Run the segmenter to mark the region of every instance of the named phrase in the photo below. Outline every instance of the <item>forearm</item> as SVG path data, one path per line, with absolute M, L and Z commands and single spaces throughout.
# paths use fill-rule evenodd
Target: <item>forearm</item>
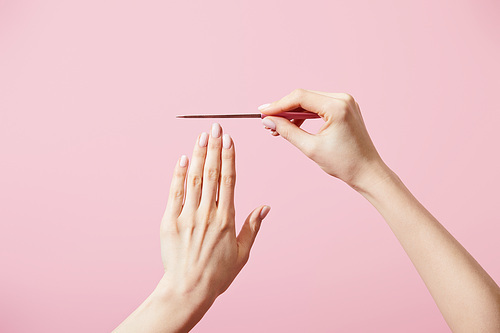
M 187 332 L 199 322 L 213 302 L 207 297 L 203 299 L 189 295 L 182 295 L 171 289 L 163 279 L 148 298 L 113 331 L 117 333 L 134 332 L 153 332 L 158 333 Z
M 378 169 L 372 176 L 376 180 L 364 188 L 360 187 L 356 188 L 381 214 L 402 245 L 427 287 L 448 324 L 454 332 L 500 332 L 500 289 L 487 273 L 461 245 L 416 199 L 397 176 L 386 167 Z

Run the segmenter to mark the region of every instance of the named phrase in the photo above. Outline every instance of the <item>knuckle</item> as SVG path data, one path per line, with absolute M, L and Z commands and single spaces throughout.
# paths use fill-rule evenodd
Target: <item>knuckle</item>
M 342 99 L 346 101 L 346 102 L 350 104 L 354 104 L 355 102 L 355 101 L 352 95 L 351 95 L 347 93 L 342 93 L 341 96 Z
M 220 234 L 230 233 L 232 224 L 231 222 L 231 218 L 227 216 L 227 217 L 222 218 L 219 223 L 216 224 L 216 232 Z
M 229 219 L 223 219 L 217 226 L 217 232 L 222 234 L 230 231 L 230 224 L 231 226 Z
M 338 100 L 334 99 L 330 99 L 322 105 L 325 112 L 330 112 L 339 108 L 339 107 L 343 101 L 340 99 Z
M 200 205 L 199 209 L 198 210 L 195 214 L 195 215 L 194 219 L 200 224 L 208 224 L 208 223 L 210 219 L 210 208 L 205 207 L 207 206 Z
M 179 223 L 179 228 L 182 233 L 185 234 L 193 234 L 195 228 L 195 224 L 193 220 L 187 220 L 180 224 Z
M 208 168 L 206 176 L 207 180 L 212 181 L 217 181 L 219 176 L 219 170 L 216 168 Z
M 232 230 L 234 230 L 234 209 L 227 209 L 222 212 L 220 211 L 212 215 L 211 219 L 212 223 L 211 224 L 211 228 L 214 233 L 221 234 L 228 233 Z
M 184 194 L 184 190 L 182 189 L 174 189 L 172 192 L 172 197 L 175 199 L 179 199 L 183 198 Z
M 181 219 L 180 217 L 177 224 L 180 231 L 190 231 L 194 230 L 196 223 L 195 223 L 197 219 L 196 218 L 194 214 L 188 214 Z
M 304 96 L 305 92 L 305 89 L 300 88 L 296 88 L 298 89 L 293 90 L 291 94 L 294 98 L 299 99 L 300 99 Z
M 185 177 L 185 171 L 178 169 L 177 168 L 174 172 L 174 177 L 177 178 L 181 179 Z
M 222 210 L 220 210 L 218 214 L 218 218 L 223 222 L 221 223 L 227 223 L 235 220 L 235 211 L 234 207 L 232 207 L 228 206 L 226 209 L 226 207 Z
M 340 104 L 339 114 L 345 116 L 348 112 L 350 108 L 350 106 L 348 102 L 346 101 L 341 101 Z
M 350 109 L 349 103 L 346 101 L 342 99 L 336 99 L 338 100 L 333 100 L 325 105 L 325 109 L 327 110 L 331 110 L 331 111 L 336 119 L 345 119 Z
M 226 174 L 222 176 L 221 183 L 223 186 L 232 187 L 235 185 L 235 175 L 233 174 Z
M 190 178 L 189 182 L 192 187 L 200 187 L 202 182 L 202 177 L 199 175 L 192 175 Z
M 343 100 L 339 103 L 341 103 L 341 108 L 345 110 L 348 110 L 350 107 L 350 105 L 348 101 L 344 100 Z
M 202 200 L 205 198 L 202 198 L 202 199 L 197 210 L 196 211 L 196 218 L 197 220 L 206 219 L 211 219 L 213 215 L 214 207 L 214 202 L 210 200 L 211 201 L 206 201 Z

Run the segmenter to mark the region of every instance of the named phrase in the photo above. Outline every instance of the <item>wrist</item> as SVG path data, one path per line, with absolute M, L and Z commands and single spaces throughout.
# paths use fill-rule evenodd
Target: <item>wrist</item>
M 206 304 L 211 304 L 214 302 L 218 295 L 213 292 L 213 288 L 210 288 L 209 284 L 203 281 L 199 281 L 199 283 L 189 288 L 180 286 L 171 279 L 168 275 L 164 274 L 153 293 L 159 298 L 164 299 L 176 300 L 176 301 L 191 307 L 200 307 Z
M 165 320 L 169 322 L 169 326 L 174 329 L 168 331 L 177 332 L 181 332 L 188 331 L 198 323 L 214 302 L 217 297 L 208 291 L 194 290 L 186 291 L 173 285 L 165 275 L 160 281 L 155 289 L 149 298 L 152 307 L 156 308 L 156 312 L 161 313 Z
M 349 185 L 356 191 L 364 196 L 368 196 L 375 191 L 377 187 L 386 182 L 391 181 L 395 181 L 399 179 L 397 175 L 381 160 L 368 163 L 361 171 L 356 179 Z

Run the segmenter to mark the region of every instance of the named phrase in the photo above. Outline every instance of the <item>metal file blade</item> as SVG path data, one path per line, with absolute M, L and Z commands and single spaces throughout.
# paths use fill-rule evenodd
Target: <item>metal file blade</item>
M 269 115 L 257 113 L 241 113 L 237 114 L 199 114 L 181 115 L 177 115 L 176 118 L 263 118 Z M 290 120 L 293 119 L 311 119 L 320 118 L 320 116 L 315 113 L 310 112 L 306 111 L 286 111 L 278 114 L 274 114 L 273 116 L 277 116 L 285 118 Z

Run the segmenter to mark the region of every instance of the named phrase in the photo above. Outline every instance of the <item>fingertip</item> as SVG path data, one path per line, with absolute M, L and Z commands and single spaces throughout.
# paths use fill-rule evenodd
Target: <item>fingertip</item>
M 272 104 L 270 103 L 265 103 L 267 104 L 263 104 L 258 107 L 258 110 L 261 111 L 265 110 L 267 108 Z
M 203 148 L 207 146 L 208 142 L 208 133 L 204 132 L 202 132 L 199 137 L 198 142 L 199 147 Z
M 179 160 L 179 166 L 182 168 L 186 167 L 188 164 L 188 159 L 186 155 L 182 155 Z
M 268 215 L 269 211 L 270 213 L 271 207 L 266 205 L 262 207 L 260 211 L 259 216 L 261 220 L 266 219 L 264 218 Z
M 233 145 L 233 141 L 230 135 L 228 134 L 224 134 L 222 140 L 223 143 L 222 144 L 224 149 L 230 149 Z
M 276 130 L 276 125 L 274 121 L 273 122 L 273 117 L 266 117 L 262 119 L 262 123 L 264 126 L 265 127 L 272 130 Z
M 213 123 L 212 125 L 211 132 L 211 136 L 214 138 L 219 138 L 221 136 L 222 132 L 222 127 L 217 123 Z
M 261 105 L 258 109 L 264 116 L 276 114 L 282 112 L 282 108 L 280 105 L 280 101 L 276 101 L 278 102 L 269 103 Z

